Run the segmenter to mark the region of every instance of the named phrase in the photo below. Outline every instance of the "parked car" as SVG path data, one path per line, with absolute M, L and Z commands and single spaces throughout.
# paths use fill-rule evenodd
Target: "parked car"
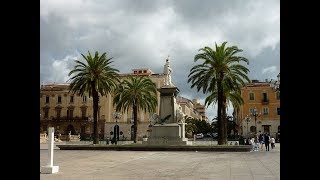
M 215 138 L 219 137 L 218 136 L 218 133 L 212 133 L 212 137 Z
M 204 137 L 203 133 L 200 133 L 196 134 L 196 139 L 202 139 Z

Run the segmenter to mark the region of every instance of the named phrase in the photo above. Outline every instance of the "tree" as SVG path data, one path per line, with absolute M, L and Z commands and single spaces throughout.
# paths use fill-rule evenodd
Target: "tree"
M 146 113 L 147 112 L 152 113 L 150 112 L 155 112 L 157 104 L 157 97 L 156 93 L 157 91 L 156 86 L 149 77 L 145 76 L 139 76 L 141 77 L 133 76 L 128 76 L 128 79 L 123 80 L 116 90 L 114 98 L 113 103 L 116 108 L 116 111 L 128 111 L 132 108 L 133 112 L 134 124 L 134 143 L 138 142 L 137 141 L 137 130 L 138 122 L 137 118 L 138 110 L 142 110 Z
M 185 124 L 185 129 L 186 133 L 185 131 L 187 137 L 193 137 L 194 134 L 198 132 L 198 129 L 196 125 L 196 121 L 197 121 L 199 120 L 192 117 L 186 116 L 185 115 L 185 120 L 186 126 Z
M 201 133 L 206 134 L 208 133 L 212 133 L 213 129 L 211 125 L 207 121 L 198 119 L 197 118 L 189 117 L 185 117 L 186 121 L 185 119 L 186 127 L 185 125 L 186 131 L 186 136 L 187 134 L 189 138 L 191 133 L 192 137 L 194 134 Z
M 242 105 L 244 103 L 240 93 L 240 88 L 237 90 L 228 91 L 228 87 L 224 86 L 224 96 L 222 106 L 222 116 L 223 120 L 226 119 L 224 125 L 224 131 L 228 131 L 224 134 L 221 134 L 225 137 L 223 138 L 227 138 L 229 133 L 229 121 L 227 121 L 230 117 L 229 115 L 228 117 L 226 111 L 228 106 L 231 103 L 234 108 L 235 109 L 239 108 L 241 104 Z M 205 100 L 205 104 L 212 104 L 217 103 L 218 97 L 216 90 L 215 92 L 211 92 L 211 93 Z
M 70 71 L 69 76 L 74 75 L 69 79 L 71 80 L 70 87 L 70 92 L 77 93 L 83 97 L 87 92 L 89 96 L 93 98 L 93 107 L 94 129 L 94 144 L 99 144 L 98 124 L 97 126 L 98 121 L 97 117 L 98 113 L 99 93 L 102 97 L 103 96 L 113 92 L 117 86 L 118 79 L 117 74 L 118 70 L 111 67 L 111 63 L 114 62 L 110 60 L 113 58 L 107 58 L 105 51 L 100 57 L 98 52 L 96 51 L 93 58 L 91 54 L 88 50 L 88 55 L 81 54 L 85 61 L 86 62 L 82 62 L 78 60 L 75 60 L 76 65 L 75 65 L 74 69 Z
M 226 110 L 226 106 L 227 100 L 226 93 L 236 92 L 240 92 L 241 86 L 245 84 L 245 81 L 250 81 L 246 74 L 250 71 L 244 66 L 239 63 L 245 62 L 249 65 L 249 61 L 244 57 L 235 55 L 238 53 L 243 51 L 236 46 L 226 47 L 227 42 L 223 42 L 221 46 L 218 46 L 215 42 L 215 50 L 209 47 L 205 47 L 198 50 L 202 52 L 194 56 L 194 61 L 203 60 L 203 62 L 191 68 L 190 72 L 188 82 L 192 84 L 191 87 L 192 88 L 196 87 L 198 92 L 202 89 L 204 94 L 208 93 L 208 94 L 213 96 L 212 99 L 216 98 L 216 101 L 218 105 L 217 113 L 218 117 L 218 145 L 227 144 L 227 133 Z M 208 106 L 215 101 L 214 100 L 210 101 L 209 100 L 204 103 Z

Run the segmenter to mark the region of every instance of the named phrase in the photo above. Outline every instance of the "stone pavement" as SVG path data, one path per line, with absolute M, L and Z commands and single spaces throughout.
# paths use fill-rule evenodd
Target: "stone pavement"
M 165 152 L 156 151 L 154 152 L 140 151 L 97 151 L 75 150 L 54 150 L 54 165 L 59 166 L 60 170 L 55 174 L 40 174 L 40 180 L 76 180 L 80 179 L 87 180 L 141 180 L 139 179 L 148 180 L 163 180 L 180 179 L 195 180 L 199 179 L 226 180 L 260 180 L 264 179 L 273 180 L 280 179 L 280 144 L 276 143 L 276 148 L 268 152 L 264 151 L 252 152 Z M 47 151 L 44 144 L 40 144 L 40 167 L 46 165 L 47 161 Z

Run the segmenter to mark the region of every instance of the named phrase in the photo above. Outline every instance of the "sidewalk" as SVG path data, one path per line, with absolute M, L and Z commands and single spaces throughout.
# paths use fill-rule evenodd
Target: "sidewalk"
M 264 150 L 255 152 L 167 152 L 157 151 L 153 152 L 135 151 L 99 151 L 73 150 L 65 151 L 56 149 L 54 152 L 54 165 L 58 165 L 60 169 L 58 174 L 40 174 L 40 179 L 45 180 L 53 179 L 64 180 L 69 179 L 73 180 L 80 179 L 102 179 L 100 180 L 109 179 L 146 179 L 158 180 L 167 179 L 210 179 L 229 180 L 233 179 L 240 180 L 246 180 L 265 179 L 272 180 L 280 179 L 280 144 L 276 143 L 276 149 L 270 149 L 269 153 Z M 40 150 L 40 166 L 46 165 L 47 161 L 47 150 Z

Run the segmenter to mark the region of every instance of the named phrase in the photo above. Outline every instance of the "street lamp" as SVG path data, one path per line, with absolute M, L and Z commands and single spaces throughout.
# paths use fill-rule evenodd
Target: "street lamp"
M 248 137 L 248 124 L 250 121 L 250 119 L 248 115 L 247 115 L 245 120 L 247 124 L 247 139 Z
M 118 132 L 118 124 L 117 126 L 118 119 L 122 118 L 121 117 L 121 113 L 117 112 L 114 112 L 113 115 L 113 117 L 116 121 L 115 131 L 114 134 L 115 132 L 114 138 L 115 136 L 115 144 L 117 144 Z
M 254 118 L 255 122 L 255 133 L 257 133 L 257 128 L 256 121 L 258 116 L 260 116 L 260 112 L 259 114 L 258 111 L 256 107 L 255 106 L 253 112 L 251 112 L 251 114 Z

